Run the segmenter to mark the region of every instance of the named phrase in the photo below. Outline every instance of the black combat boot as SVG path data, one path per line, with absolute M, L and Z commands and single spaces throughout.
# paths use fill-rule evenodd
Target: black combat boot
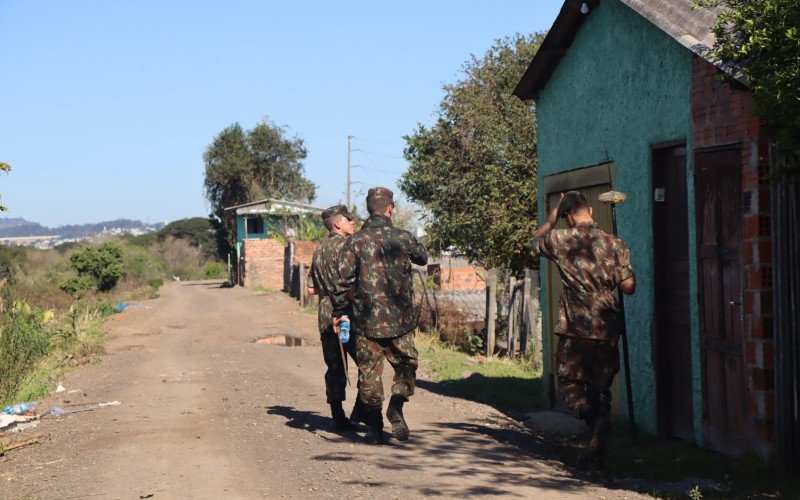
M 369 428 L 365 436 L 365 442 L 368 444 L 386 444 L 386 438 L 383 431 L 383 419 L 380 408 L 376 408 L 364 406 L 363 411 L 365 415 L 366 421 Z
M 592 429 L 596 417 L 596 413 L 592 406 L 589 403 L 582 405 L 576 414 L 577 418 L 584 420 L 586 425 L 588 429 Z
M 357 397 L 350 416 L 350 421 L 354 424 L 363 423 L 368 424 L 366 416 L 364 410 L 364 405 Z
M 333 423 L 331 429 L 334 432 L 345 432 L 354 430 L 355 428 L 345 414 L 342 407 L 342 402 L 330 403 L 331 412 L 333 419 Z
M 589 456 L 592 462 L 600 468 L 604 468 L 606 463 L 606 459 L 608 452 L 608 445 L 609 437 L 612 427 L 611 419 L 609 415 L 601 414 L 595 417 L 591 430 L 591 435 L 589 445 Z
M 409 429 L 404 419 L 402 411 L 403 404 L 408 400 L 404 397 L 399 395 L 392 395 L 386 415 L 392 426 L 392 432 L 394 437 L 399 441 L 405 441 L 409 439 Z

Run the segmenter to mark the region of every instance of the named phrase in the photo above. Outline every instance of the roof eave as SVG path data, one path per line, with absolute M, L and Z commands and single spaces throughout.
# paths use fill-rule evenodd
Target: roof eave
M 565 0 L 557 17 L 523 76 L 512 93 L 524 101 L 538 98 L 539 93 L 549 79 L 558 63 L 569 48 L 585 19 L 599 3 L 600 0 Z M 581 7 L 585 3 L 590 11 L 586 14 L 581 13 Z

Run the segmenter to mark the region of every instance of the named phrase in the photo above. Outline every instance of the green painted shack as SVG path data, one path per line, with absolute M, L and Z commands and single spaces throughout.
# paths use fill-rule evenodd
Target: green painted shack
M 514 93 L 522 99 L 535 101 L 538 126 L 539 184 L 539 214 L 546 214 L 560 192 L 578 188 L 593 201 L 597 221 L 610 232 L 610 209 L 596 202 L 598 193 L 613 189 L 627 193 L 628 200 L 616 208 L 620 236 L 630 247 L 639 289 L 625 304 L 636 421 L 647 431 L 694 441 L 736 456 L 750 451 L 768 458 L 774 445 L 773 428 L 774 404 L 770 222 L 770 192 L 764 177 L 768 166 L 768 142 L 762 136 L 747 87 L 708 59 L 717 10 L 692 8 L 693 0 L 567 0 Z M 542 262 L 543 345 L 546 384 L 552 406 L 560 405 L 552 369 L 556 338 L 550 334 L 562 283 L 552 264 Z M 622 373 L 615 389 L 615 413 L 624 418 L 626 404 Z
M 235 210 L 237 233 L 236 244 L 240 247 L 245 239 L 262 239 L 273 238 L 277 235 L 289 239 L 295 235 L 291 232 L 296 230 L 298 219 L 318 216 L 322 212 L 321 208 L 289 201 L 273 199 L 262 200 L 225 208 L 225 210 Z M 322 224 L 314 217 L 314 223 Z

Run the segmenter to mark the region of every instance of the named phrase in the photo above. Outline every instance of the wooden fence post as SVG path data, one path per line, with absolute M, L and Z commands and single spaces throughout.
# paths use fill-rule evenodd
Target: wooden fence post
M 497 310 L 497 302 L 496 298 L 497 288 L 497 276 L 495 270 L 493 269 L 488 271 L 487 282 L 487 298 L 486 329 L 487 333 L 486 338 L 485 354 L 487 358 L 492 357 L 494 353 L 495 343 L 495 334 Z
M 301 307 L 307 307 L 308 298 L 307 289 L 307 274 L 306 267 L 304 263 L 300 262 L 298 265 L 299 281 L 299 290 L 298 294 L 299 302 Z
M 539 296 L 540 288 L 539 284 L 540 280 L 539 270 L 531 270 L 526 272 L 526 281 L 530 282 L 528 293 L 524 294 L 528 304 L 528 308 L 526 320 L 529 324 L 528 343 L 528 349 L 533 351 L 532 360 L 533 367 L 535 371 L 539 371 L 543 369 L 542 349 L 542 331 L 540 319 L 540 305 Z
M 507 356 L 512 359 L 516 358 L 516 351 L 518 340 L 518 335 L 520 330 L 519 319 L 519 302 L 520 298 L 517 289 L 517 282 L 516 278 L 512 276 L 509 280 L 509 287 L 508 324 L 508 344 L 507 342 L 508 351 Z
M 522 326 L 520 334 L 520 351 L 522 355 L 526 355 L 528 353 L 530 346 L 530 338 L 532 327 L 532 322 L 530 314 L 531 300 L 531 282 L 530 271 L 526 270 L 524 274 L 522 296 L 523 300 L 522 309 Z

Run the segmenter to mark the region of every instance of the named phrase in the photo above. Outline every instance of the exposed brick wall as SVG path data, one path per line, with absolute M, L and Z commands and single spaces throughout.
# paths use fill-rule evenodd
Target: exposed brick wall
M 743 221 L 742 261 L 744 296 L 744 359 L 747 393 L 746 397 L 751 451 L 767 457 L 771 452 L 773 441 L 774 411 L 774 348 L 772 336 L 772 284 L 770 190 L 766 176 L 769 167 L 767 162 L 768 142 L 761 135 L 759 118 L 753 115 L 752 95 L 745 87 L 724 77 L 718 69 L 700 57 L 693 60 L 692 96 L 693 144 L 695 149 L 734 144 L 742 144 L 742 187 Z
M 293 265 L 296 265 L 300 263 L 310 266 L 312 260 L 313 254 L 317 247 L 317 243 L 312 241 L 297 241 L 295 243 Z
M 486 287 L 486 282 L 481 279 L 477 274 L 474 268 L 470 267 L 455 268 L 453 267 L 443 267 L 441 270 L 441 290 L 484 290 Z
M 478 276 L 475 267 L 470 265 L 465 259 L 444 257 L 440 259 L 433 259 L 429 262 L 428 269 L 428 275 L 439 274 L 437 281 L 441 290 L 446 291 L 461 291 L 486 290 L 486 282 Z
M 244 263 L 243 280 L 244 286 L 252 288 L 258 286 L 264 287 L 271 290 L 282 290 L 284 286 L 284 258 L 285 246 L 276 239 L 244 239 L 243 244 L 243 255 Z

